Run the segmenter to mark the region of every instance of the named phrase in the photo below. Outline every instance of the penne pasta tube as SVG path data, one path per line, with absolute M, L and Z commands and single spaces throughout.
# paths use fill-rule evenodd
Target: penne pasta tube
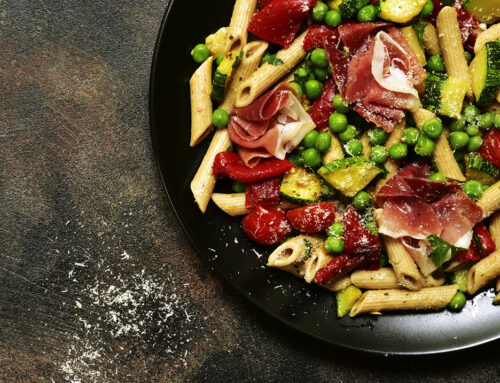
M 467 290 L 469 294 L 474 294 L 491 281 L 500 276 L 500 248 L 472 266 L 468 274 L 467 281 Z
M 496 41 L 500 39 L 500 23 L 498 23 L 491 26 L 486 30 L 480 33 L 477 37 L 474 47 L 474 53 L 477 54 L 487 42 Z
M 419 290 L 423 285 L 423 278 L 416 265 L 413 259 L 399 239 L 397 239 L 387 236 L 381 235 L 389 257 L 390 262 L 393 267 L 397 279 L 399 284 L 404 287 L 411 290 Z
M 202 213 L 205 213 L 209 201 L 212 195 L 216 180 L 213 174 L 213 163 L 216 155 L 221 152 L 227 149 L 231 144 L 228 133 L 226 128 L 221 128 L 216 130 L 209 147 L 198 170 L 193 179 L 190 186 L 196 201 Z
M 497 249 L 500 249 L 500 211 L 494 214 L 490 220 L 489 231 L 495 244 Z
M 467 91 L 467 96 L 472 99 L 473 97 L 470 74 L 463 47 L 461 33 L 457 18 L 457 12 L 452 7 L 446 6 L 439 13 L 437 17 L 436 23 L 440 45 L 447 72 L 449 76 L 465 80 L 469 84 L 469 88 Z
M 399 283 L 393 268 L 381 268 L 377 270 L 372 271 L 368 270 L 360 270 L 354 271 L 351 275 L 351 282 L 357 287 L 364 289 L 374 290 L 383 289 L 400 289 L 402 288 Z M 446 280 L 446 276 L 443 272 L 436 275 L 430 275 L 424 278 L 423 287 L 434 287 L 443 285 Z
M 442 134 L 437 141 L 433 155 L 434 159 L 439 170 L 446 178 L 464 182 L 466 179 L 457 162 L 455 159 L 447 138 L 445 134 Z M 437 116 L 430 111 L 425 109 L 420 109 L 412 114 L 415 120 L 419 129 L 421 130 L 424 123 L 428 120 Z
M 493 302 L 495 304 L 500 304 L 500 293 L 498 293 L 494 299 Z M 496 287 L 496 291 L 499 292 L 500 290 L 500 277 L 497 278 Z
M 283 61 L 283 64 L 277 65 L 272 65 L 268 63 L 264 64 L 258 69 L 246 80 L 242 83 L 238 91 L 235 103 L 236 107 L 244 107 L 250 104 L 266 90 L 294 68 L 307 54 L 303 47 L 303 42 L 307 32 L 306 30 L 304 33 L 295 39 L 289 47 L 278 52 L 277 57 Z
M 327 265 L 331 261 L 333 260 L 333 257 L 326 253 L 323 245 L 323 241 L 319 240 L 313 242 L 313 249 L 310 256 L 305 263 L 304 268 L 304 278 L 307 283 L 311 283 L 313 281 L 317 271 Z
M 500 181 L 493 185 L 485 191 L 477 202 L 477 203 L 483 210 L 483 218 L 487 218 L 495 212 L 500 209 Z
M 225 51 L 226 54 L 233 51 L 240 51 L 247 43 L 248 31 L 247 33 L 248 26 L 253 15 L 257 4 L 257 0 L 236 0 L 233 10 L 231 21 L 228 30 L 228 40 Z
M 338 138 L 328 129 L 328 131 L 331 137 L 331 145 L 328 151 L 323 155 L 322 160 L 323 164 L 327 164 L 339 159 L 343 159 L 344 155 L 341 144 Z
M 410 291 L 390 289 L 386 290 L 371 290 L 364 293 L 359 300 L 355 303 L 350 312 L 350 318 L 361 314 L 368 313 L 397 310 L 427 310 L 432 309 L 437 310 L 445 308 L 452 300 L 458 290 L 458 285 L 450 285 L 446 286 L 425 288 L 418 291 Z
M 308 258 L 308 252 L 312 252 L 312 249 L 307 249 L 308 241 L 311 244 L 317 244 L 318 238 L 310 236 L 299 235 L 283 243 L 274 250 L 269 256 L 267 266 L 284 270 L 302 278 L 304 275 L 304 265 Z
M 233 111 L 238 89 L 242 82 L 248 78 L 258 67 L 264 54 L 268 47 L 268 43 L 263 41 L 255 41 L 247 44 L 243 49 L 243 57 L 241 62 L 232 74 L 228 84 L 225 97 L 223 103 L 218 107 L 224 110 L 229 114 Z
M 432 274 L 424 278 L 424 287 L 434 287 L 441 286 L 446 282 L 447 278 L 446 273 L 443 272 L 438 270 Z
M 196 71 L 190 79 L 191 115 L 191 137 L 190 146 L 192 147 L 198 144 L 209 134 L 212 127 L 212 113 L 213 113 L 211 96 L 212 88 L 212 69 L 213 57 L 209 57 Z
M 352 284 L 349 276 L 344 276 L 339 279 L 336 279 L 326 284 L 319 285 L 333 292 L 335 292 L 343 290 Z
M 362 156 L 361 154 L 361 156 L 368 159 L 370 154 L 370 151 L 372 146 L 368 138 L 368 130 L 365 130 L 365 131 L 361 137 L 360 140 L 363 146 Z
M 213 193 L 212 198 L 213 202 L 222 210 L 226 213 L 232 216 L 239 216 L 248 214 L 250 211 L 246 208 L 245 204 L 246 198 L 245 193 L 234 193 L 230 194 L 220 193 Z
M 435 27 L 429 22 L 424 29 L 423 38 L 424 46 L 429 55 L 441 55 L 441 49 L 439 43 L 438 36 Z

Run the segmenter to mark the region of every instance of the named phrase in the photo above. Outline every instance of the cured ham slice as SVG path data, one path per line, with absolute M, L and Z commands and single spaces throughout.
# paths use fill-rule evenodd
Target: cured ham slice
M 424 276 L 428 276 L 434 272 L 438 268 L 433 261 L 429 256 L 432 250 L 426 241 L 414 239 L 410 237 L 403 237 L 401 241 L 410 255 L 418 266 L 421 272 Z
M 291 152 L 302 140 L 307 133 L 315 128 L 315 124 L 304 109 L 295 94 L 295 90 L 289 84 L 283 83 L 262 96 L 250 105 L 244 108 L 236 108 L 231 114 L 228 126 L 230 140 L 238 146 L 238 152 L 246 166 L 253 167 L 263 158 L 273 157 L 284 159 L 287 152 Z
M 368 37 L 381 29 L 393 24 L 382 22 L 376 23 L 357 23 L 345 24 L 338 27 L 338 28 L 342 42 L 347 49 L 348 49 L 350 54 L 354 54 L 362 45 L 367 38 Z
M 339 49 L 341 43 L 340 36 L 337 28 L 332 27 L 324 25 L 317 25 L 309 28 L 304 40 L 303 44 L 304 50 L 309 51 L 314 47 L 321 48 L 325 48 L 326 41 Z
M 392 119 L 376 112 L 374 109 L 381 110 L 379 105 L 378 109 L 375 104 L 372 103 L 366 106 L 362 103 L 357 103 L 353 109 L 359 114 L 366 120 L 371 122 L 387 131 L 391 131 L 395 128 L 399 121 L 401 121 L 404 116 L 404 112 L 400 110 L 399 111 L 393 108 L 385 107 L 385 114 L 389 114 L 390 110 L 389 109 L 396 111 L 403 116 L 397 119 Z
M 347 85 L 348 71 L 349 61 L 347 56 L 342 53 L 334 43 L 329 40 L 325 40 L 325 49 L 327 53 L 328 60 L 332 68 L 332 77 L 336 84 L 342 97 L 345 98 L 345 96 Z
M 362 100 L 364 96 L 368 93 L 373 77 L 371 70 L 373 54 L 373 42 L 371 38 L 368 37 L 352 58 L 348 68 L 346 93 L 344 98 L 346 102 L 351 103 Z
M 266 5 L 253 17 L 249 24 L 248 31 L 263 39 L 273 43 L 288 47 L 294 39 L 297 32 L 310 11 L 316 4 L 316 0 L 274 0 L 267 2 L 266 0 Z
M 310 115 L 313 121 L 316 125 L 316 130 L 322 130 L 327 127 L 330 115 L 335 111 L 333 105 L 333 98 L 337 93 L 336 85 L 333 80 L 334 79 L 330 79 L 324 84 L 320 98 L 315 101 L 309 112 Z

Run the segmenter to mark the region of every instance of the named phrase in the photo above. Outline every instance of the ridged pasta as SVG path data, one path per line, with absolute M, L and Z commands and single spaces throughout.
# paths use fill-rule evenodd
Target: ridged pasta
M 226 54 L 233 51 L 239 51 L 247 44 L 248 26 L 253 15 L 257 4 L 257 0 L 236 0 L 233 10 L 231 21 L 228 30 L 228 40 L 225 51 Z
M 423 38 L 424 46 L 429 55 L 441 55 L 441 49 L 439 43 L 438 36 L 435 27 L 429 22 L 424 29 Z
M 192 147 L 198 144 L 210 133 L 212 126 L 212 113 L 213 113 L 211 96 L 212 88 L 212 69 L 213 57 L 209 57 L 194 73 L 190 80 L 191 114 L 191 135 L 190 146 Z
M 474 46 L 474 51 L 477 55 L 482 48 L 487 42 L 496 41 L 500 39 L 500 23 L 498 23 L 491 26 L 486 30 L 482 32 L 478 35 Z
M 328 129 L 328 131 L 331 137 L 331 145 L 328 151 L 323 155 L 322 160 L 323 164 L 327 164 L 339 159 L 343 159 L 344 155 L 341 144 L 338 138 Z
M 485 191 L 477 202 L 477 203 L 483 210 L 483 218 L 487 218 L 499 209 L 500 209 L 500 182 L 497 182 Z
M 245 193 L 234 193 L 230 194 L 220 193 L 213 193 L 212 198 L 213 202 L 223 211 L 228 214 L 232 216 L 239 216 L 248 214 L 250 211 L 246 208 L 245 204 L 246 198 Z
M 363 150 L 361 156 L 368 159 L 370 154 L 370 151 L 372 146 L 368 138 L 368 130 L 366 130 L 361 137 L 360 140 L 363 146 Z
M 360 270 L 354 271 L 351 275 L 351 280 L 352 284 L 360 288 L 374 290 L 383 289 L 398 289 L 402 288 L 399 283 L 393 268 L 381 268 L 377 270 L 372 271 L 368 270 Z M 446 281 L 446 277 L 445 273 L 436 273 L 436 275 L 431 275 L 424 278 L 423 287 L 434 287 L 443 285 Z
M 497 278 L 500 274 L 500 248 L 472 266 L 468 274 L 467 283 L 467 290 L 469 294 L 474 294 L 491 281 Z
M 320 286 L 329 290 L 333 292 L 335 292 L 343 290 L 352 284 L 349 276 L 345 276 L 338 279 L 336 279 L 328 283 L 320 285 Z

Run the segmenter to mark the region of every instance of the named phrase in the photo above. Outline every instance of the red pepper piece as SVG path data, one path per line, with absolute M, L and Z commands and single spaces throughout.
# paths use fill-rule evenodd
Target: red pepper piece
M 315 282 L 319 284 L 327 283 L 333 279 L 338 277 L 344 274 L 349 272 L 362 264 L 366 261 L 366 256 L 353 257 L 346 254 L 342 254 L 336 257 L 325 266 L 317 271 L 315 275 Z
M 316 233 L 324 231 L 332 224 L 335 222 L 336 205 L 334 203 L 326 202 L 321 202 L 294 209 L 287 212 L 287 217 L 294 228 L 306 233 Z
M 258 182 L 247 184 L 245 188 L 246 200 L 245 204 L 247 209 L 252 210 L 260 206 L 266 207 L 271 206 L 278 204 L 281 200 L 280 195 L 280 178 L 282 178 L 278 176 Z
M 328 127 L 328 123 L 330 115 L 335 111 L 333 104 L 333 97 L 338 93 L 334 80 L 330 79 L 324 84 L 320 98 L 316 100 L 311 109 L 309 113 L 313 121 L 316 125 L 316 130 L 320 131 Z
M 242 227 L 246 235 L 252 240 L 260 244 L 269 245 L 275 244 L 283 241 L 292 233 L 293 229 L 291 225 L 288 221 L 284 212 L 280 211 L 268 210 L 259 206 L 255 211 L 244 217 L 242 221 Z
M 500 167 L 500 129 L 490 129 L 483 137 L 483 144 L 479 150 L 479 154 L 486 160 L 494 164 L 495 166 Z
M 456 254 L 454 258 L 454 261 L 461 262 L 465 262 L 469 261 L 476 262 L 480 260 L 481 258 L 479 254 L 479 249 L 472 243 L 469 249 L 467 250 L 462 251 Z
M 475 226 L 473 230 L 475 235 L 478 237 L 481 244 L 483 256 L 486 256 L 496 250 L 496 246 L 489 232 L 484 223 L 480 222 Z
M 259 164 L 252 168 L 247 167 L 236 153 L 225 151 L 217 154 L 214 160 L 213 169 L 213 173 L 215 177 L 228 177 L 234 180 L 246 183 L 250 183 L 259 181 L 285 173 L 292 168 L 292 163 L 287 160 L 282 160 L 275 158 L 266 159 L 258 163 Z
M 303 44 L 304 50 L 309 51 L 314 47 L 321 48 L 325 48 L 325 41 L 328 41 L 338 48 L 341 42 L 339 33 L 337 28 L 332 27 L 324 25 L 317 25 L 309 28 L 307 35 L 305 37 Z
M 380 269 L 380 263 L 379 259 L 375 259 L 377 260 L 372 260 L 368 261 L 364 264 L 359 267 L 359 270 L 362 270 L 375 271 Z
M 263 39 L 283 46 L 288 47 L 293 40 L 301 25 L 311 10 L 316 4 L 316 0 L 272 0 L 256 14 L 254 16 L 249 24 L 248 31 Z
M 380 239 L 376 236 L 370 233 L 370 231 L 363 226 L 363 217 L 351 204 L 347 209 L 343 217 L 344 231 L 344 252 L 353 255 L 366 255 L 371 260 L 378 259 L 381 251 L 381 246 Z

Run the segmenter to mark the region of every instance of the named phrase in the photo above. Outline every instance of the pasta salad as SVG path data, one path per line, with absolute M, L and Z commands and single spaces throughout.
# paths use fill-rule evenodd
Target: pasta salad
M 210 144 L 190 187 L 202 214 L 211 200 L 226 213 L 241 218 L 241 226 L 248 238 L 257 243 L 271 246 L 267 264 L 337 293 L 337 316 L 369 314 L 392 310 L 462 309 L 470 296 L 496 282 L 496 290 L 500 289 L 500 27 L 500 0 L 329 0 L 236 0 L 229 26 L 221 28 L 192 49 L 192 58 L 200 65 L 190 80 L 191 110 L 191 146 L 196 146 L 212 133 Z M 233 193 L 214 193 L 215 183 L 224 177 L 231 180 Z M 493 302 L 500 303 L 500 293 Z

